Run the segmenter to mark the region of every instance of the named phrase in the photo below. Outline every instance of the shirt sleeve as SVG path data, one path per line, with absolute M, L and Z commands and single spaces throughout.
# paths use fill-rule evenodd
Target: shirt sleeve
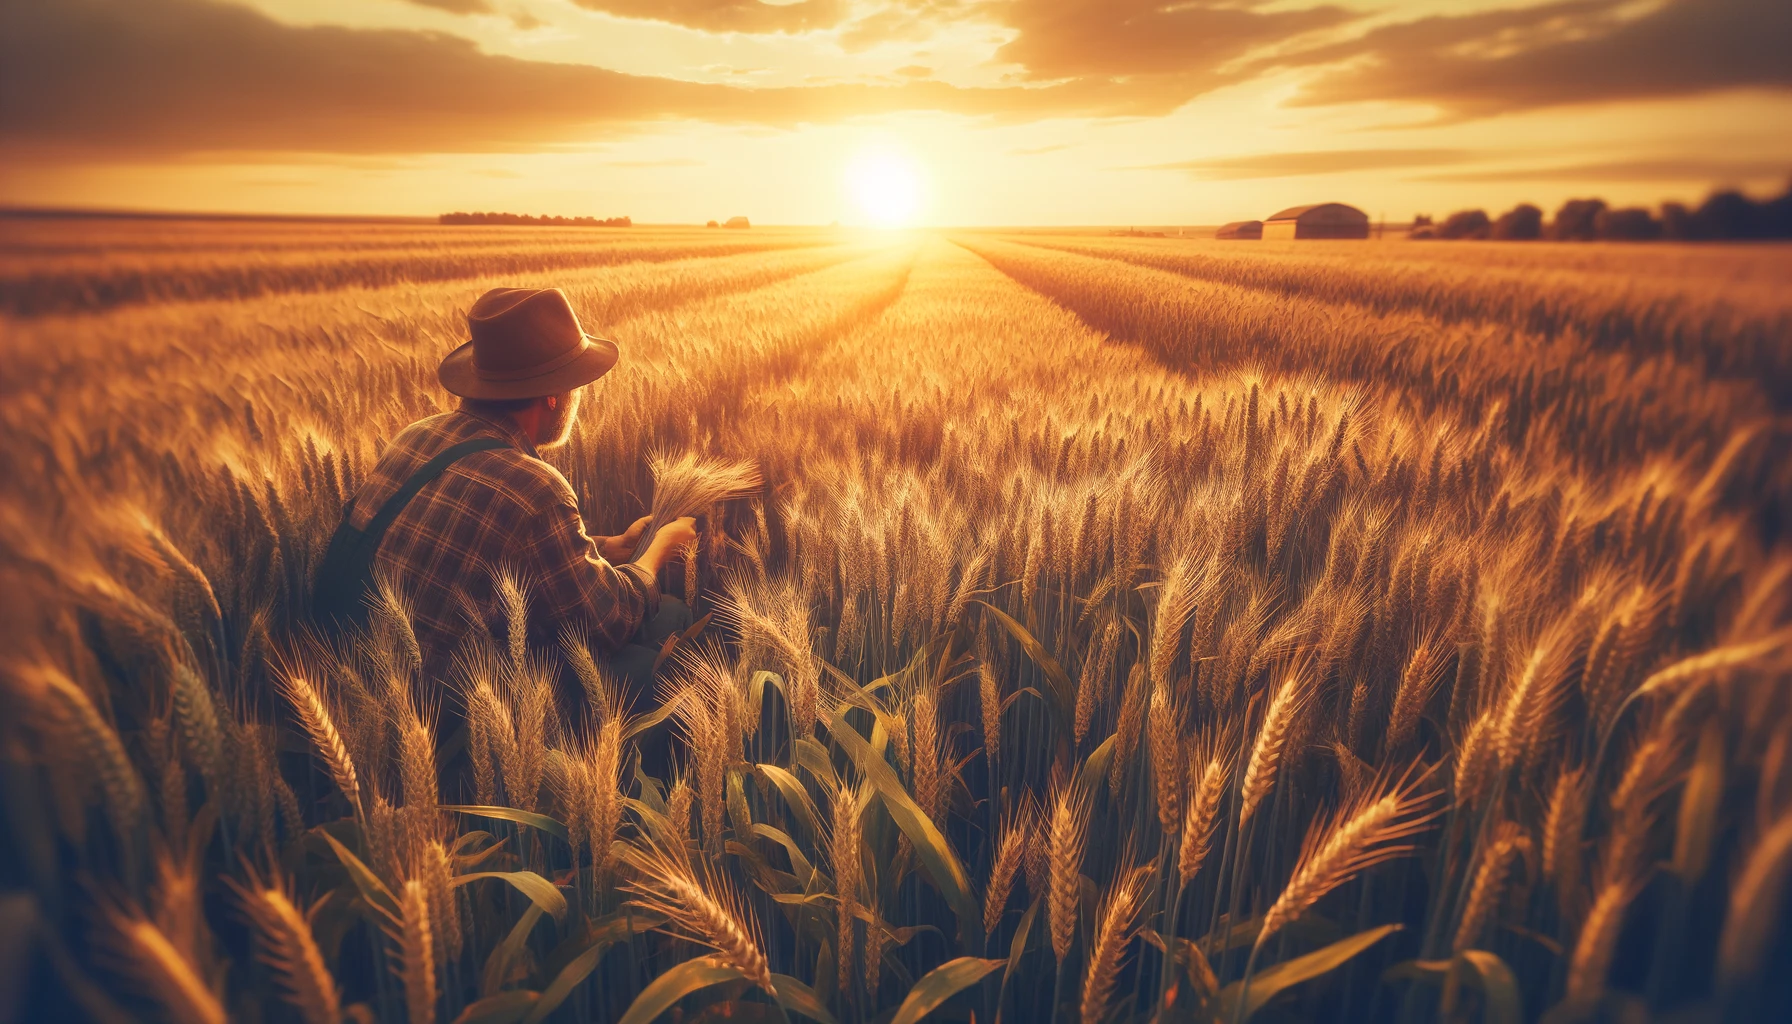
M 582 623 L 605 652 L 612 652 L 624 645 L 658 608 L 660 597 L 656 579 L 646 570 L 634 564 L 612 565 L 601 556 L 593 539 L 585 531 L 580 514 L 568 493 L 565 500 L 553 502 L 534 513 L 527 534 L 531 539 L 534 584 L 529 595 L 536 604 L 543 622 L 551 624 Z

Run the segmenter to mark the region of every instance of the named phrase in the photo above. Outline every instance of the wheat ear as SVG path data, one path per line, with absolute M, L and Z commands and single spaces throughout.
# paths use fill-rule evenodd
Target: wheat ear
M 192 963 L 184 957 L 167 935 L 136 908 L 101 902 L 101 914 L 113 931 L 109 943 L 120 953 L 129 972 L 167 1011 L 167 1016 L 184 1024 L 225 1024 L 227 1017 L 219 998 L 202 979 Z
M 1017 874 L 1021 866 L 1031 823 L 1032 814 L 1030 805 L 1024 805 L 1019 812 L 1011 811 L 1004 815 L 1001 835 L 996 844 L 996 852 L 991 865 L 989 887 L 987 891 L 984 912 L 984 928 L 986 933 L 993 932 L 1002 917 Z
M 1138 916 L 1148 870 L 1127 870 L 1120 873 L 1106 897 L 1098 914 L 1099 921 L 1091 950 L 1082 994 L 1080 1020 L 1086 1024 L 1096 1024 L 1105 1019 L 1118 979 L 1125 951 L 1133 936 L 1133 930 Z
M 1495 832 L 1493 840 L 1483 849 L 1469 895 L 1465 903 L 1452 945 L 1453 952 L 1459 952 L 1475 947 L 1503 892 L 1510 865 L 1514 858 L 1527 856 L 1532 848 L 1531 840 L 1515 822 L 1502 822 Z
M 1212 836 L 1217 820 L 1217 813 L 1226 783 L 1225 763 L 1218 757 L 1214 756 L 1208 759 L 1193 787 L 1189 810 L 1184 822 L 1178 864 L 1180 879 L 1184 886 L 1190 884 L 1198 872 L 1208 853 Z
M 272 970 L 283 999 L 296 1009 L 306 1024 L 338 1024 L 341 1020 L 340 993 L 317 945 L 311 926 L 310 913 L 299 910 L 281 885 L 263 885 L 252 876 L 247 886 L 227 877 L 225 882 L 237 892 L 244 910 L 255 928 L 260 959 Z
M 1303 702 L 1304 687 L 1298 675 L 1289 675 L 1271 699 L 1249 757 L 1241 788 L 1242 799 L 1239 820 L 1241 828 L 1249 819 L 1273 786 L 1295 714 Z
M 1753 846 L 1730 892 L 1729 906 L 1720 941 L 1717 959 L 1720 980 L 1728 987 L 1760 971 L 1764 957 L 1771 944 L 1785 901 L 1788 879 L 1792 877 L 1792 814 L 1786 814 Z
M 685 857 L 648 842 L 628 847 L 624 857 L 632 872 L 624 887 L 636 896 L 629 902 L 667 918 L 667 930 L 715 950 L 720 959 L 769 992 L 773 990 L 768 963 L 756 937 L 757 931 L 725 876 L 711 871 L 706 859 L 698 859 L 696 869 Z
M 1621 878 L 1607 880 L 1600 888 L 1583 924 L 1571 956 L 1566 987 L 1567 998 L 1571 1003 L 1584 1004 L 1594 1000 L 1603 990 L 1616 944 L 1625 908 L 1640 886 L 1636 881 Z
M 1166 681 L 1160 679 L 1154 686 L 1148 710 L 1148 731 L 1151 760 L 1157 800 L 1157 812 L 1161 828 L 1166 836 L 1174 835 L 1181 827 L 1183 817 L 1184 763 L 1181 724 L 1183 717 Z
M 1415 776 L 1415 764 L 1396 784 L 1372 786 L 1362 796 L 1336 814 L 1316 822 L 1309 830 L 1293 875 L 1265 916 L 1257 941 L 1258 947 L 1279 930 L 1296 919 L 1324 895 L 1372 866 L 1406 855 L 1414 846 L 1400 841 L 1428 828 L 1438 812 L 1425 810 L 1437 793 L 1417 791 L 1426 778 L 1422 773 Z
M 436 959 L 429 909 L 428 892 L 422 880 L 413 878 L 405 881 L 401 895 L 397 937 L 402 961 L 394 969 L 403 982 L 409 1024 L 435 1024 L 437 994 Z
M 840 989 L 846 990 L 851 979 L 856 935 L 854 924 L 862 871 L 861 853 L 862 839 L 859 792 L 851 787 L 841 786 L 834 793 L 832 805 L 832 829 L 830 859 L 834 868 L 837 903 L 837 940 L 836 959 Z
M 337 728 L 326 704 L 317 689 L 308 678 L 299 672 L 287 670 L 278 673 L 279 686 L 295 710 L 296 715 L 318 754 L 322 758 L 334 781 L 358 816 L 362 813 L 361 795 L 357 772 L 347 746 Z
M 1049 878 L 1048 907 L 1053 950 L 1060 964 L 1067 958 L 1074 937 L 1080 893 L 1080 874 L 1089 820 L 1088 798 L 1080 782 L 1059 785 L 1054 798 L 1048 840 Z

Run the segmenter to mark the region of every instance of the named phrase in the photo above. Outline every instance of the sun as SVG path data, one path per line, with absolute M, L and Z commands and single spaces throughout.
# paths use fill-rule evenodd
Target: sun
M 849 193 L 866 221 L 878 227 L 898 228 L 912 225 L 922 206 L 922 174 L 913 160 L 899 150 L 887 148 L 867 148 L 856 155 L 846 168 L 846 182 Z

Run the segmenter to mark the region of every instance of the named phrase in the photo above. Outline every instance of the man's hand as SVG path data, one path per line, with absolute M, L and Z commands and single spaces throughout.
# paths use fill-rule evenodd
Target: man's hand
M 613 537 L 602 538 L 599 544 L 600 554 L 610 563 L 619 563 L 628 560 L 635 550 L 645 529 L 652 519 L 648 515 L 635 520 L 624 533 Z
M 685 517 L 673 521 L 660 528 L 646 552 L 637 560 L 637 564 L 657 575 L 661 569 L 695 541 L 698 535 L 693 517 Z

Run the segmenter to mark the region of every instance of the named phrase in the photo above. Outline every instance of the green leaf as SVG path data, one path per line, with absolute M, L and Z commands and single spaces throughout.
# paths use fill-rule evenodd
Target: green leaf
M 453 1024 L 517 1024 L 540 999 L 540 994 L 533 991 L 523 990 L 512 990 L 483 998 L 467 1006 L 454 1020 Z
M 356 884 L 363 897 L 368 903 L 395 920 L 400 916 L 397 900 L 376 874 L 342 843 L 326 831 L 319 831 Z
M 980 981 L 990 973 L 1006 964 L 1005 960 L 962 957 L 941 965 L 917 981 L 900 1006 L 890 1024 L 914 1024 L 955 995 Z
M 932 880 L 959 918 L 961 941 L 971 948 L 980 950 L 983 942 L 981 912 L 964 869 L 942 834 L 927 815 L 916 805 L 886 761 L 873 754 L 868 743 L 845 719 L 845 709 L 836 712 L 829 726 L 830 735 L 854 760 L 863 776 L 873 784 L 894 821 L 910 841 Z
M 543 911 L 539 905 L 532 904 L 513 926 L 503 941 L 496 946 L 488 956 L 482 970 L 480 990 L 482 996 L 491 996 L 501 988 L 508 973 L 511 963 L 526 942 L 535 925 L 541 918 Z
M 1056 659 L 1025 626 L 986 601 L 976 601 L 990 611 L 1022 647 L 1025 652 L 1045 674 L 1051 699 L 1048 703 L 1061 725 L 1068 726 L 1074 719 L 1076 688 L 1068 675 Z
M 532 871 L 510 872 L 479 872 L 456 876 L 452 881 L 452 886 L 457 888 L 478 880 L 492 878 L 503 880 L 528 897 L 539 907 L 554 916 L 557 921 L 563 920 L 567 912 L 565 897 L 552 882 Z
M 1402 924 L 1389 924 L 1362 932 L 1313 952 L 1268 968 L 1247 979 L 1249 983 L 1248 995 L 1242 1013 L 1238 1013 L 1237 1004 L 1244 982 L 1232 982 L 1220 992 L 1221 1018 L 1227 1020 L 1245 1020 L 1285 989 L 1333 970 L 1393 932 L 1401 930 Z
M 569 834 L 565 825 L 548 816 L 507 807 L 468 805 L 441 805 L 441 810 L 515 822 L 549 833 L 570 844 Z
M 734 981 L 749 981 L 743 973 L 710 955 L 680 963 L 663 973 L 636 997 L 619 1024 L 649 1024 L 682 998 L 707 987 Z
M 825 1007 L 817 993 L 794 977 L 773 973 L 772 978 L 777 999 L 786 1011 L 799 1014 L 824 1024 L 836 1024 L 835 1020 Z

